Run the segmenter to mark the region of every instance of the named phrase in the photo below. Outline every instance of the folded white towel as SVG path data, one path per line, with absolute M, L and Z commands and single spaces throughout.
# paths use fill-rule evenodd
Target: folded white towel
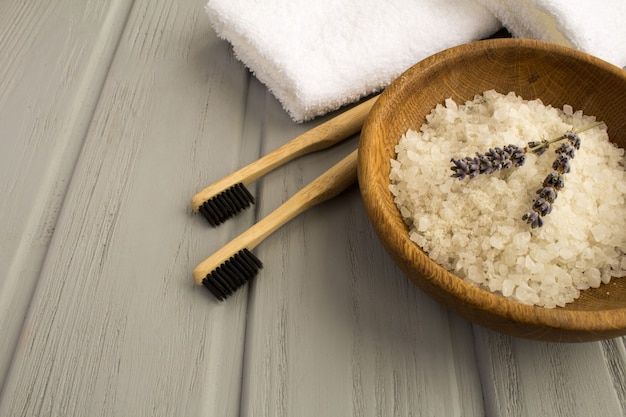
M 422 59 L 444 49 L 488 36 L 500 28 L 500 22 L 484 7 L 474 0 L 256 0 L 210 0 L 205 8 L 218 35 L 231 43 L 235 54 L 277 98 L 295 121 L 301 122 L 326 113 L 384 88 L 403 71 Z
M 478 2 L 486 6 L 503 24 L 516 37 L 532 38 L 557 43 L 577 49 L 598 57 L 620 67 L 626 66 L 626 0 L 478 0 Z

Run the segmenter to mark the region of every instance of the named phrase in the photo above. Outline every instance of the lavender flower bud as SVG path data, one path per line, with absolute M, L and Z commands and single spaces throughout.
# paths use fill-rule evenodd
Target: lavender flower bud
M 542 227 L 543 225 L 543 220 L 541 216 L 536 211 L 532 210 L 522 215 L 522 220 L 526 221 L 527 223 L 531 225 L 532 228 Z
M 552 166 L 553 169 L 561 173 L 569 173 L 571 168 L 569 163 L 570 159 L 567 155 L 561 154 L 555 160 Z
M 564 182 L 563 175 L 562 175 L 556 171 L 553 171 L 545 178 L 543 183 L 543 187 L 551 187 L 557 190 L 561 190 L 564 186 Z
M 572 132 L 570 132 L 565 135 L 569 142 L 576 150 L 580 149 L 581 140 L 579 136 Z
M 520 167 L 524 165 L 526 159 L 526 155 L 523 149 L 515 145 L 504 145 L 504 151 L 508 154 L 510 159 L 515 167 Z
M 475 178 L 478 174 L 479 172 L 480 162 L 478 158 L 465 157 L 468 163 L 470 171 L 470 179 L 471 179 Z
M 478 173 L 480 162 L 478 158 L 466 157 L 462 159 L 458 159 L 452 158 L 451 162 L 455 165 L 450 168 L 454 173 L 450 176 L 454 178 L 459 178 L 459 180 L 463 180 L 467 175 L 471 179 L 475 177 Z
M 479 173 L 482 174 L 489 174 L 493 172 L 494 170 L 493 165 L 490 158 L 489 158 L 483 154 L 478 152 L 477 151 L 476 156 L 479 160 L 480 164 L 479 165 Z
M 469 168 L 464 159 L 459 160 L 459 159 L 452 158 L 450 161 L 454 164 L 451 168 L 452 172 L 454 173 L 450 176 L 454 178 L 459 178 L 459 181 L 460 180 L 464 179 L 468 174 L 469 176 Z
M 556 199 L 558 195 L 557 191 L 552 187 L 544 187 L 536 191 L 537 196 L 541 198 L 542 198 L 550 203 L 553 203 Z
M 568 142 L 561 144 L 560 147 L 554 151 L 558 154 L 565 155 L 572 159 L 575 157 L 575 148 Z
M 549 214 L 552 210 L 552 205 L 547 201 L 543 198 L 539 197 L 535 197 L 533 201 L 534 201 L 532 208 L 535 212 L 539 213 L 541 216 L 545 216 Z
M 494 171 L 510 167 L 511 163 L 506 154 L 500 148 L 496 147 L 497 148 L 490 148 L 486 155 L 492 162 L 492 164 Z

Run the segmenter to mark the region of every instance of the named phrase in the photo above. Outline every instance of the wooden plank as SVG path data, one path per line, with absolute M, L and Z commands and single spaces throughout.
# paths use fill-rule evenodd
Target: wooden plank
M 622 372 L 624 367 L 623 342 L 619 339 L 602 343 L 565 344 L 538 342 L 514 338 L 476 327 L 476 350 L 478 354 L 487 415 L 500 416 L 534 416 L 545 415 L 555 416 L 624 415 L 623 401 L 624 381 Z M 612 350 L 602 347 L 604 345 L 622 353 L 607 359 L 606 353 Z M 613 370 L 608 364 L 613 362 Z
M 615 390 L 624 415 L 626 415 L 626 338 L 622 337 L 608 340 L 602 342 L 602 346 L 607 367 L 613 383 L 613 387 Z
M 258 141 L 244 142 L 246 132 L 259 130 L 244 122 L 247 94 L 249 74 L 233 57 L 228 45 L 215 37 L 199 2 L 139 1 L 134 3 L 76 167 L 57 224 L 15 358 L 3 390 L 0 415 L 52 415 L 75 416 L 118 415 L 200 415 L 233 416 L 238 414 L 246 311 L 246 290 L 235 296 L 232 303 L 219 304 L 204 289 L 195 285 L 190 275 L 194 265 L 254 220 L 254 210 L 216 230 L 189 209 L 188 201 L 198 189 L 241 164 L 258 157 Z
M 85 134 L 132 2 L 128 0 L 78 2 L 71 0 L 1 2 L 0 9 L 0 194 L 0 302 L 0 387 L 6 374 L 58 215 Z
M 251 284 L 243 379 L 242 416 L 395 415 L 484 415 L 478 373 L 474 362 L 471 326 L 465 322 L 449 318 L 448 313 L 413 286 L 391 261 L 374 235 L 365 214 L 357 187 L 353 187 L 345 193 L 303 214 L 286 225 L 259 246 L 256 253 L 266 266 Z M 304 157 L 265 177 L 259 184 L 259 216 L 263 216 L 354 148 L 357 137 L 335 148 Z M 326 118 L 302 125 L 293 125 L 272 97 L 268 97 L 267 113 L 264 134 L 264 152 L 269 151 Z

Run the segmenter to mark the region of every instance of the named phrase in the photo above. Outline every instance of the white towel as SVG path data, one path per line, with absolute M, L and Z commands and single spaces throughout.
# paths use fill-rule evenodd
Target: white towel
M 474 0 L 210 0 L 205 8 L 218 35 L 231 43 L 235 54 L 276 97 L 295 121 L 301 122 L 326 113 L 384 88 L 403 71 L 422 59 L 444 49 L 491 35 L 501 27 L 499 21 L 485 8 Z
M 620 67 L 626 67 L 626 0 L 477 0 L 492 12 L 514 36 L 537 39 L 557 43 L 580 50 L 600 58 Z

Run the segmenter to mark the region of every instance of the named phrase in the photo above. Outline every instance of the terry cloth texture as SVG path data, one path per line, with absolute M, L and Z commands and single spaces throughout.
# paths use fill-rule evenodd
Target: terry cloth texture
M 205 9 L 217 34 L 232 44 L 234 53 L 275 96 L 295 121 L 302 122 L 336 109 L 382 89 L 406 69 L 426 57 L 447 48 L 489 36 L 500 28 L 500 23 L 485 7 L 471 0 L 210 0 Z
M 626 0 L 620 0 L 493 0 L 476 0 L 491 11 L 515 37 L 530 38 L 551 42 L 574 48 L 595 56 L 622 68 L 626 66 Z

